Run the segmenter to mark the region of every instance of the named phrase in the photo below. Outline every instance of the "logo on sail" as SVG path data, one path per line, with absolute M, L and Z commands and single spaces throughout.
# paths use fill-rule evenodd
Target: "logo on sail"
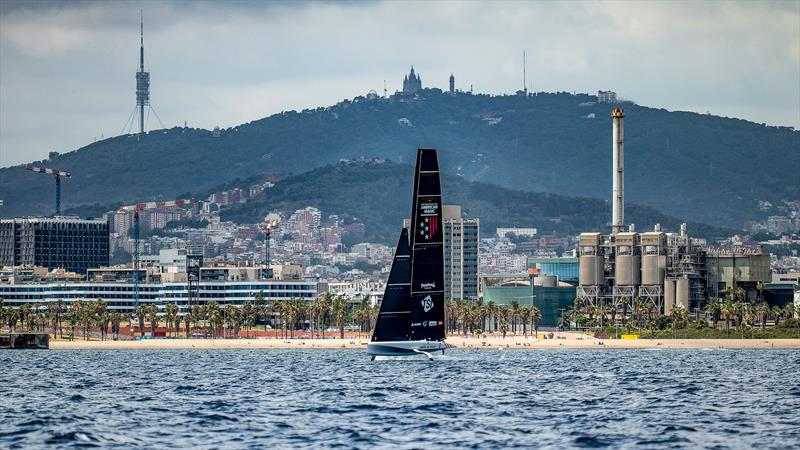
M 430 295 L 427 295 L 421 302 L 423 309 L 425 313 L 429 312 L 433 307 L 433 301 Z
M 420 204 L 420 215 L 421 217 L 419 233 L 421 237 L 427 240 L 433 239 L 439 229 L 438 214 L 439 205 L 437 201 L 429 200 L 426 202 Z

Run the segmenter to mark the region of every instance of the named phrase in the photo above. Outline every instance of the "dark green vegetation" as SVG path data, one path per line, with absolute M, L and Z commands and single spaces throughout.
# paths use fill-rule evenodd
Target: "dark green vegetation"
M 800 308 L 791 302 L 784 305 L 769 305 L 763 301 L 744 301 L 744 289 L 739 289 L 735 292 L 728 290 L 724 298 L 709 298 L 704 307 L 689 311 L 680 305 L 674 306 L 668 315 L 661 314 L 654 303 L 641 298 L 629 299 L 618 307 L 605 304 L 584 304 L 579 298 L 575 299 L 573 308 L 565 312 L 562 321 L 563 327 L 584 330 L 594 330 L 595 336 L 603 338 L 618 337 L 622 334 L 638 334 L 643 338 L 705 338 L 709 339 L 726 338 L 800 338 L 800 321 L 796 318 L 800 312 Z
M 319 207 L 325 215 L 334 214 L 356 217 L 366 225 L 367 240 L 390 244 L 396 241 L 403 219 L 409 217 L 411 212 L 411 194 L 414 170 L 412 166 L 393 162 L 350 162 L 336 164 L 284 179 L 249 202 L 224 211 L 221 219 L 249 223 L 260 221 L 270 211 L 291 211 L 308 206 Z M 517 191 L 490 184 L 471 182 L 456 176 L 444 176 L 442 182 L 444 204 L 461 204 L 463 216 L 469 218 L 479 217 L 484 235 L 491 235 L 498 226 L 536 226 L 541 233 L 577 234 L 582 231 L 593 230 L 606 231 L 610 208 L 604 200 Z M 642 228 L 658 223 L 671 230 L 677 230 L 681 220 L 657 212 L 653 208 L 627 205 L 626 218 Z M 710 237 L 727 235 L 730 231 L 699 224 L 689 224 L 689 230 L 693 235 Z
M 300 173 L 344 159 L 380 157 L 411 163 L 418 146 L 439 148 L 443 171 L 462 175 L 466 180 L 492 183 L 522 190 L 606 199 L 610 196 L 611 136 L 609 104 L 596 105 L 594 95 L 542 94 L 533 97 L 469 95 L 449 96 L 437 90 L 424 90 L 419 98 L 400 101 L 346 101 L 328 108 L 279 114 L 223 131 L 216 138 L 207 130 L 180 128 L 154 131 L 139 139 L 130 135 L 103 140 L 41 164 L 72 172 L 74 177 L 63 184 L 64 209 L 87 205 L 166 200 L 190 193 L 197 195 L 236 179 L 274 173 L 285 174 Z M 737 227 L 745 220 L 765 214 L 757 210 L 757 199 L 774 202 L 799 198 L 800 133 L 787 129 L 768 127 L 742 120 L 649 108 L 626 102 L 626 199 L 688 220 Z M 53 180 L 15 167 L 0 170 L 0 197 L 5 200 L 4 216 L 53 212 Z

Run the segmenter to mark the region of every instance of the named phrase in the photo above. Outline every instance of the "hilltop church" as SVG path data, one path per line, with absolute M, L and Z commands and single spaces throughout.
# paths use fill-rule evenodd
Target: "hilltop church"
M 414 94 L 418 91 L 422 89 L 421 80 L 421 76 L 415 74 L 414 68 L 412 66 L 409 74 L 404 77 L 403 84 L 403 94 Z

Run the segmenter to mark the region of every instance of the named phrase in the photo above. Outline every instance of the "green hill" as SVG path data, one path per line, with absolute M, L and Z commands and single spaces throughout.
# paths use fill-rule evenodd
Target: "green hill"
M 413 166 L 394 162 L 360 162 L 338 163 L 284 179 L 249 202 L 224 211 L 221 219 L 247 223 L 259 222 L 268 211 L 290 212 L 308 206 L 318 207 L 325 214 L 336 214 L 359 218 L 366 226 L 367 240 L 389 243 L 395 241 L 403 219 L 410 216 Z M 442 179 L 443 203 L 462 205 L 464 217 L 480 218 L 483 234 L 493 234 L 496 227 L 505 226 L 536 226 L 541 233 L 577 234 L 583 231 L 606 231 L 611 212 L 608 203 L 597 199 L 568 197 L 555 194 L 522 192 L 484 183 L 472 182 L 456 176 L 447 176 Z M 651 208 L 626 204 L 626 219 L 645 230 L 660 222 L 667 230 L 677 230 L 681 220 L 660 213 Z M 728 235 L 730 231 L 699 224 L 690 224 L 689 229 L 693 236 L 715 237 Z
M 611 136 L 609 104 L 597 104 L 595 96 L 560 93 L 531 96 L 446 95 L 437 90 L 424 90 L 418 97 L 346 101 L 330 107 L 298 112 L 286 112 L 223 131 L 217 136 L 206 130 L 178 128 L 153 131 L 140 138 L 126 135 L 100 141 L 40 164 L 73 172 L 73 178 L 62 183 L 64 209 L 83 205 L 121 203 L 174 198 L 184 194 L 205 192 L 232 180 L 267 173 L 300 173 L 345 159 L 377 157 L 410 162 L 418 146 L 439 148 L 443 171 L 466 180 L 499 184 L 512 189 L 605 199 L 610 197 Z M 626 122 L 626 200 L 690 220 L 739 228 L 743 221 L 769 214 L 758 210 L 759 199 L 778 204 L 784 199 L 800 199 L 800 133 L 789 129 L 765 126 L 742 120 L 656 109 L 625 102 Z M 4 216 L 53 212 L 53 180 L 15 167 L 0 169 L 0 197 L 5 200 Z

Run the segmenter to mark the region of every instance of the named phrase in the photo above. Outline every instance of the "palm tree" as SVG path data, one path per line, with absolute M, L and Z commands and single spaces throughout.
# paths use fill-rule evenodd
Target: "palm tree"
M 255 295 L 253 307 L 253 312 L 255 316 L 255 321 L 263 317 L 267 306 L 265 299 L 264 291 L 259 289 L 259 292 Z M 265 332 L 266 330 L 266 321 L 265 323 Z
M 527 326 L 529 321 L 531 317 L 532 307 L 527 305 L 522 305 L 519 310 L 520 318 L 522 323 L 523 331 L 523 336 L 527 336 Z
M 783 314 L 783 308 L 777 305 L 774 305 L 771 310 L 771 314 L 773 318 L 775 328 L 776 327 L 778 327 L 782 316 Z
M 149 309 L 147 305 L 141 302 L 136 309 L 136 315 L 138 320 L 140 335 L 142 338 L 144 335 L 144 329 L 145 319 Z
M 508 318 L 509 312 L 505 305 L 499 309 L 499 315 L 500 317 L 499 326 L 502 333 L 502 337 L 505 338 L 508 330 L 508 321 L 507 316 Z
M 254 306 L 248 301 L 245 301 L 242 307 L 241 312 L 242 322 L 246 331 L 246 337 L 250 338 L 250 329 L 254 323 L 256 314 Z
M 520 305 L 519 301 L 515 299 L 511 301 L 510 306 L 511 330 L 514 335 L 517 331 L 517 320 L 520 313 Z
M 359 324 L 359 336 L 365 332 L 366 324 L 368 313 L 364 306 L 358 306 L 353 312 L 354 317 L 355 321 Z
M 672 310 L 670 314 L 672 321 L 672 325 L 673 339 L 677 338 L 676 337 L 676 325 L 680 324 L 682 325 L 685 321 L 687 316 L 687 312 L 683 306 L 678 303 Z
M 756 309 L 758 316 L 760 327 L 761 329 L 765 329 L 767 316 L 770 310 L 769 305 L 764 301 L 760 301 L 756 307 Z
M 54 337 L 57 333 L 63 339 L 63 330 L 61 324 L 62 315 L 64 314 L 65 309 L 63 300 L 60 299 L 55 302 L 51 302 L 48 306 L 49 311 L 51 316 L 53 320 L 53 331 Z
M 116 311 L 112 311 L 110 316 L 111 326 L 112 333 L 114 334 L 114 339 L 117 340 L 119 339 L 120 325 L 123 319 L 123 315 Z
M 722 317 L 725 321 L 726 330 L 726 334 L 729 334 L 730 327 L 730 323 L 735 314 L 735 310 L 730 300 L 727 300 L 720 305 L 720 310 Z
M 532 325 L 535 333 L 535 338 L 538 339 L 538 331 L 539 323 L 541 319 L 542 315 L 540 309 L 535 306 L 531 308 L 530 317 L 532 321 Z
M 719 298 L 711 297 L 708 301 L 705 308 L 705 313 L 711 316 L 715 329 L 717 329 L 721 313 L 722 304 Z
M 488 331 L 491 333 L 497 330 L 497 323 L 498 305 L 493 301 L 488 301 L 486 304 L 486 311 L 489 319 L 488 322 Z
M 94 318 L 99 326 L 101 333 L 101 340 L 104 340 L 108 330 L 108 321 L 109 321 L 107 304 L 103 299 L 98 298 L 93 304 L 94 314 Z
M 333 306 L 334 308 L 334 296 L 328 292 L 323 298 L 323 302 L 324 306 L 322 320 L 323 318 L 323 340 L 325 337 L 324 333 L 329 321 L 334 319 Z
M 150 321 L 151 333 L 151 337 L 154 337 L 159 323 L 158 311 L 158 307 L 153 303 L 148 305 L 147 312 Z
M 165 305 L 165 317 L 166 325 L 168 330 L 174 327 L 175 331 L 175 335 L 176 337 L 180 327 L 179 307 L 174 303 L 170 302 Z
M 334 318 L 339 329 L 340 339 L 344 339 L 344 328 L 345 322 L 347 318 L 347 301 L 345 297 L 341 296 L 337 296 L 333 301 L 332 308 L 332 314 Z
M 324 294 L 317 297 L 311 307 L 312 314 L 315 319 L 318 330 L 321 331 L 322 339 L 325 339 L 325 330 L 327 326 L 327 321 L 332 301 L 332 294 L 329 292 L 325 292 Z
M 456 328 L 456 308 L 455 303 L 452 299 L 448 298 L 444 300 L 445 318 L 445 327 L 446 333 L 451 334 Z
M 209 325 L 209 328 L 213 337 L 218 337 L 222 329 L 223 323 L 222 311 L 217 301 L 213 300 L 208 302 L 205 308 L 205 313 L 206 319 Z
M 235 327 L 236 318 L 238 309 L 234 305 L 229 303 L 225 306 L 224 311 L 224 316 L 223 318 L 225 326 L 223 330 L 223 337 L 226 337 L 226 332 L 229 338 L 232 334 L 233 330 Z

